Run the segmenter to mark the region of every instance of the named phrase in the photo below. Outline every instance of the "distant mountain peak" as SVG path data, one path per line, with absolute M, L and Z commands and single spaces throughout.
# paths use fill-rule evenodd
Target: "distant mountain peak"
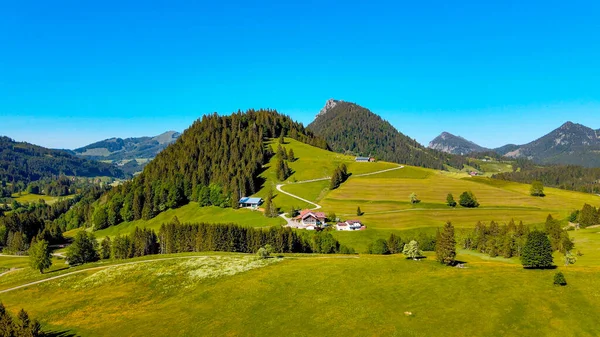
M 489 151 L 489 149 L 480 146 L 475 143 L 464 138 L 444 131 L 440 135 L 430 142 L 428 146 L 429 148 L 448 153 L 462 155 L 467 154 L 473 152 L 482 152 Z
M 315 118 L 317 118 L 325 114 L 330 110 L 334 108 L 339 102 L 344 102 L 341 100 L 337 100 L 332 98 L 328 100 L 327 100 L 325 104 L 325 105 L 316 116 Z

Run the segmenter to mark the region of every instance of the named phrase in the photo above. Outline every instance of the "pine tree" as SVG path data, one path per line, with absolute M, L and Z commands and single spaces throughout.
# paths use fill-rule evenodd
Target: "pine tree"
M 29 255 L 30 265 L 34 270 L 38 270 L 42 273 L 52 265 L 51 254 L 46 240 L 39 240 L 37 241 L 33 241 L 29 249 Z
M 111 241 L 110 237 L 106 236 L 103 240 L 101 244 L 100 258 L 103 259 L 109 259 L 111 255 L 112 247 Z
M 387 241 L 387 244 L 391 254 L 396 254 L 401 253 L 403 246 L 401 238 L 397 236 L 393 233 L 391 233 L 390 236 Z
M 294 162 L 296 160 L 295 155 L 293 149 L 290 149 L 287 156 L 287 160 L 288 160 L 292 162 Z
M 438 228 L 436 239 L 436 246 L 435 248 L 437 261 L 443 264 L 448 265 L 452 265 L 455 263 L 456 251 L 456 244 L 454 230 L 454 226 L 448 221 L 441 232 L 440 232 Z
M 357 207 L 357 213 L 356 211 L 357 216 L 362 216 L 363 214 L 363 212 L 362 212 L 360 207 Z
M 467 208 L 475 208 L 479 206 L 480 204 L 478 203 L 476 198 L 473 193 L 469 191 L 465 191 L 460 195 L 459 202 L 460 205 Z
M 447 205 L 451 207 L 455 207 L 457 204 L 453 197 L 454 196 L 450 193 L 448 193 L 446 200 L 447 201 Z
M 529 234 L 521 255 L 521 259 L 522 265 L 526 268 L 546 268 L 551 267 L 553 263 L 552 248 L 551 243 L 547 235 L 543 232 L 535 230 L 529 233 Z

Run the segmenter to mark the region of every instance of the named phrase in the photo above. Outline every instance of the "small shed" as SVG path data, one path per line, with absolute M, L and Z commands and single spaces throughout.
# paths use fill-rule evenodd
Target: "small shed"
M 263 199 L 262 198 L 254 197 L 244 197 L 239 200 L 239 206 L 245 208 L 249 208 L 256 209 L 263 203 Z

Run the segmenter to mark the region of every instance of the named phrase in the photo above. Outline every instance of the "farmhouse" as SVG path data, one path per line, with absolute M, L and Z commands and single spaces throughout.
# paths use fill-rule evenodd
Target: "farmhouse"
M 261 198 L 244 197 L 239 200 L 239 207 L 256 209 L 263 203 L 263 199 Z
M 375 162 L 375 158 L 371 157 L 356 157 L 355 161 L 358 162 Z
M 313 230 L 319 227 L 326 226 L 326 215 L 322 212 L 314 212 L 310 210 L 304 210 L 297 216 L 293 220 L 299 223 L 298 228 L 304 228 L 309 230 Z
M 349 220 L 347 221 L 342 223 L 338 223 L 336 226 L 336 230 L 341 231 L 343 231 L 364 230 L 366 227 L 361 224 L 359 220 Z

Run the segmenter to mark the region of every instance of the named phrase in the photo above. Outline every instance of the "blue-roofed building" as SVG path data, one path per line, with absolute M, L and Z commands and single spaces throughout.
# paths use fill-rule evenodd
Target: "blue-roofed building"
M 375 160 L 375 158 L 371 157 L 356 157 L 356 162 L 374 162 Z
M 263 199 L 262 198 L 254 197 L 244 197 L 239 200 L 239 206 L 245 208 L 249 208 L 256 209 L 263 203 Z

